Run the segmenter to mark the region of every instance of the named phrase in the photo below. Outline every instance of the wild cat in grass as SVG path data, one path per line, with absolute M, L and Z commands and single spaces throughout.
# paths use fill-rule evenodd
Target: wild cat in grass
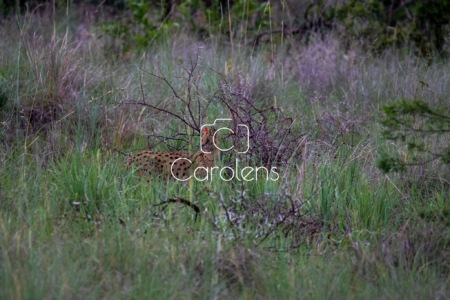
M 169 151 L 144 151 L 131 156 L 126 160 L 123 166 L 129 169 L 133 166 L 138 169 L 137 176 L 144 176 L 150 179 L 152 175 L 167 174 L 172 174 L 177 180 L 184 180 L 194 174 L 194 170 L 197 178 L 206 178 L 208 170 L 215 168 L 220 159 L 219 141 L 218 139 L 219 135 L 214 127 L 209 128 L 203 128 L 201 134 L 202 135 L 201 142 L 203 151 L 198 151 L 194 154 L 190 153 Z

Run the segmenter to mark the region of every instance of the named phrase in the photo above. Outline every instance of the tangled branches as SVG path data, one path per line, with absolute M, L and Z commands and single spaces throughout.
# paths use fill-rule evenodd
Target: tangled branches
M 210 68 L 220 79 L 218 86 L 213 92 L 206 93 L 200 84 L 205 73 L 199 62 L 199 47 L 194 58 L 190 58 L 190 67 L 179 66 L 186 73 L 185 83 L 185 93 L 175 88 L 169 79 L 161 70 L 159 63 L 156 64 L 156 74 L 142 69 L 142 72 L 159 80 L 171 90 L 171 99 L 181 105 L 181 109 L 172 109 L 162 106 L 158 106 L 148 100 L 148 96 L 144 92 L 143 84 L 141 79 L 140 85 L 142 97 L 138 100 L 126 100 L 121 103 L 146 107 L 175 119 L 198 134 L 208 118 L 211 114 L 211 106 L 224 112 L 225 116 L 218 117 L 232 119 L 232 124 L 227 133 L 221 136 L 225 139 L 230 139 L 236 148 L 245 149 L 248 136 L 249 145 L 248 150 L 244 156 L 248 163 L 255 162 L 263 163 L 267 167 L 278 166 L 288 161 L 299 147 L 299 140 L 303 136 L 295 126 L 295 119 L 289 117 L 280 109 L 274 106 L 262 110 L 261 105 L 252 95 L 252 86 L 244 80 L 240 73 L 232 79 L 216 70 Z M 168 140 L 180 140 L 188 143 L 188 134 L 173 131 L 171 136 L 157 134 L 151 136 L 166 144 Z M 249 131 L 244 131 L 241 125 L 245 125 Z

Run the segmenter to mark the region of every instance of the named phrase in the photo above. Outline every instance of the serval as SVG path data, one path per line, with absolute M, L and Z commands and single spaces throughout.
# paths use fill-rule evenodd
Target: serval
M 201 167 L 194 175 L 205 178 L 209 169 L 214 168 L 220 159 L 220 155 L 218 133 L 216 135 L 216 128 L 203 128 L 202 133 L 202 146 L 203 152 L 199 151 L 193 154 L 182 152 L 148 151 L 144 151 L 131 156 L 122 165 L 128 169 L 133 165 L 139 169 L 137 176 L 150 176 L 153 174 L 172 174 L 176 179 L 181 180 L 194 174 L 196 168 Z

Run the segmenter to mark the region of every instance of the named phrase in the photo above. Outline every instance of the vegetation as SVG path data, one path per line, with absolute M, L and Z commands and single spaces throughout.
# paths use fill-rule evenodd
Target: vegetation
M 445 41 L 446 27 L 450 22 L 450 1 L 428 1 L 424 0 L 410 1 L 382 1 L 378 0 L 360 1 L 353 0 L 331 9 L 330 11 L 336 13 L 339 20 L 351 33 L 360 38 L 371 40 L 373 44 L 382 49 L 389 45 L 396 44 L 400 45 L 409 40 L 416 44 L 422 55 L 427 55 L 428 52 L 434 50 L 441 52 L 444 46 Z
M 450 148 L 447 144 L 447 140 L 446 136 L 450 131 L 450 116 L 445 113 L 448 111 L 448 106 L 442 108 L 438 110 L 430 108 L 427 103 L 419 100 L 408 101 L 403 99 L 401 102 L 385 106 L 384 109 L 387 117 L 382 123 L 389 129 L 383 132 L 386 138 L 393 140 L 400 140 L 408 145 L 408 151 L 415 152 L 422 154 L 427 153 L 430 160 L 439 160 L 445 164 L 450 164 Z M 380 168 L 385 172 L 389 172 L 390 168 L 396 171 L 405 171 L 407 165 L 426 164 L 417 160 L 424 156 L 411 155 L 412 159 L 409 163 L 399 158 L 394 158 L 384 157 L 379 163 Z M 435 146 L 441 144 L 441 149 Z
M 142 2 L 146 8 L 130 0 L 120 10 L 100 3 L 55 2 L 8 12 L 0 21 L 0 299 L 79 298 L 92 299 L 157 298 L 370 299 L 437 299 L 450 294 L 450 230 L 449 226 L 450 174 L 448 147 L 450 81 L 447 42 L 422 54 L 420 45 L 406 39 L 378 47 L 368 42 L 372 37 L 349 34 L 331 7 L 321 2 L 282 1 L 272 4 L 255 1 L 230 1 L 230 9 L 219 11 L 221 1 L 180 1 L 167 12 L 166 2 Z M 179 182 L 157 177 L 148 183 L 121 167 L 128 155 L 144 149 L 198 151 L 199 128 L 219 118 L 232 118 L 234 122 L 222 124 L 236 133 L 221 135 L 221 143 L 241 149 L 245 136 L 235 124 L 241 122 L 250 126 L 250 151 L 244 156 L 231 151 L 223 155 L 220 167 L 253 166 L 278 167 L 279 180 L 223 180 Z M 360 4 L 350 1 L 342 4 L 346 21 Z M 400 14 L 393 16 L 399 27 L 405 24 Z M 395 7 L 410 5 L 393 1 Z

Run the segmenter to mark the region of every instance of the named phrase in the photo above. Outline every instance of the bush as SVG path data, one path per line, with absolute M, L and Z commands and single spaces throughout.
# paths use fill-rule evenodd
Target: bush
M 122 16 L 114 20 L 110 20 L 103 23 L 102 28 L 103 32 L 108 36 L 112 37 L 114 41 L 120 40 L 120 49 L 116 49 L 116 52 L 126 52 L 135 49 L 139 51 L 146 49 L 153 41 L 162 37 L 167 36 L 181 27 L 180 24 L 188 25 L 190 29 L 204 36 L 207 32 L 216 33 L 224 33 L 229 34 L 229 19 L 227 13 L 228 2 L 224 1 L 204 1 L 196 0 L 174 1 L 165 0 L 162 7 L 153 2 L 142 0 L 124 0 L 131 13 L 130 17 Z M 261 13 L 268 7 L 266 2 L 261 4 L 256 0 L 240 0 L 238 1 L 230 1 L 230 10 L 232 22 L 234 24 L 244 19 L 248 19 L 256 13 Z M 250 30 L 269 26 L 269 21 L 257 20 Z
M 391 170 L 396 171 L 404 171 L 406 166 L 423 164 L 429 161 L 438 160 L 445 164 L 450 164 L 450 146 L 444 146 L 450 132 L 450 115 L 448 112 L 448 107 L 438 108 L 432 108 L 422 100 L 411 100 L 403 99 L 400 102 L 384 106 L 383 109 L 386 115 L 386 119 L 381 123 L 388 128 L 383 132 L 383 136 L 390 140 L 399 141 L 406 144 L 409 150 L 413 153 L 408 160 L 397 157 L 390 157 L 385 153 L 376 165 L 386 173 Z M 427 159 L 421 158 L 414 154 L 426 154 Z
M 436 0 L 432 1 L 426 0 L 409 1 L 395 0 L 368 0 L 362 1 L 352 0 L 347 2 L 343 5 L 332 8 L 329 13 L 336 14 L 338 21 L 354 36 L 358 38 L 364 38 L 368 44 L 373 45 L 382 49 L 392 45 L 400 45 L 407 41 L 412 41 L 419 47 L 421 54 L 427 55 L 429 50 L 433 48 L 439 52 L 443 50 L 445 34 L 446 34 L 444 27 L 450 23 L 450 0 Z

